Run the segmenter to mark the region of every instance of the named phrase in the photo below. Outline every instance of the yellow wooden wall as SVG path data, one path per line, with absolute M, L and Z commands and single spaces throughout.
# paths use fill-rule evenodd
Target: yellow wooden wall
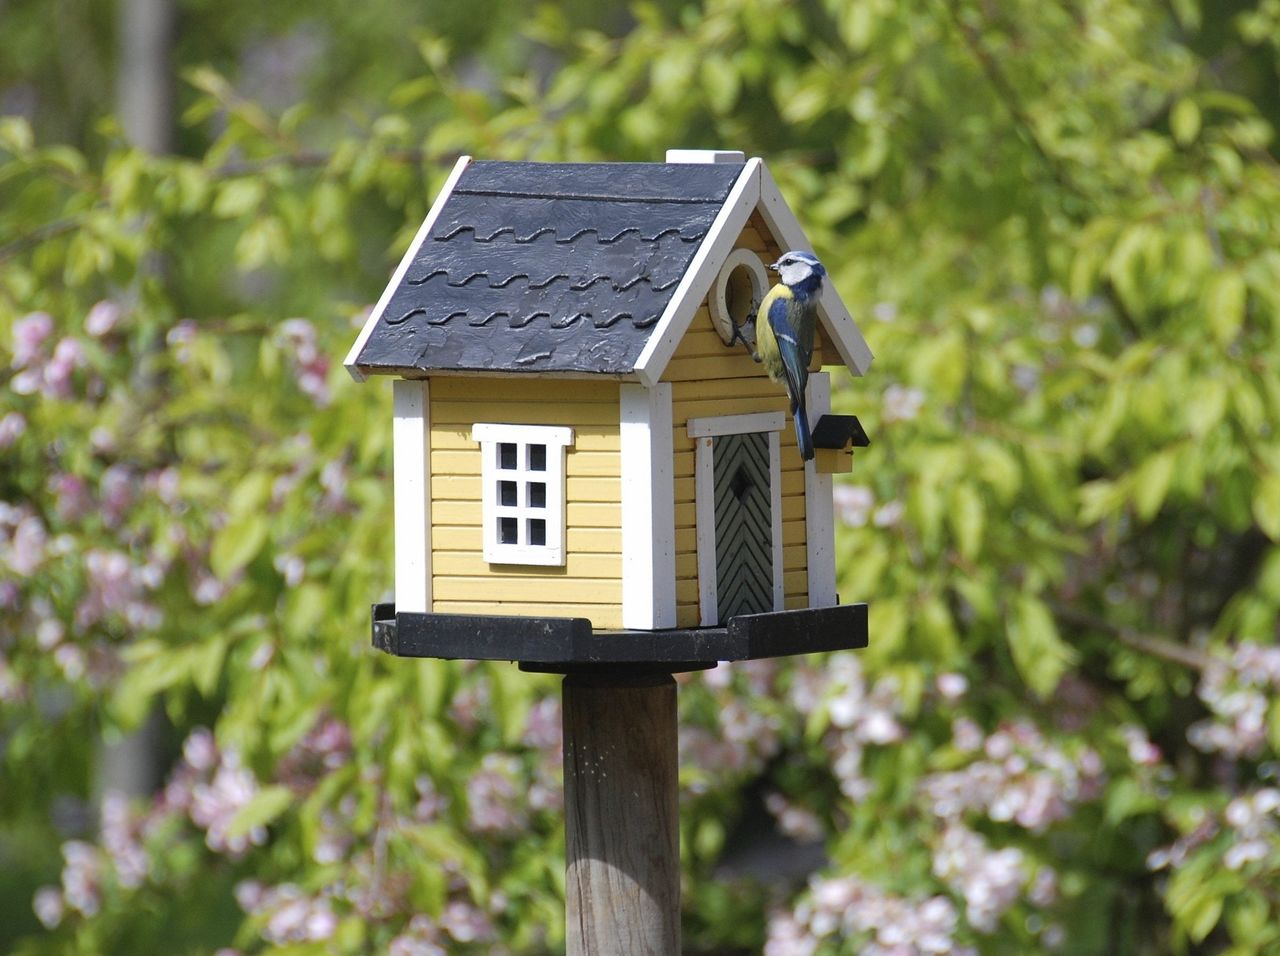
M 621 545 L 619 391 L 618 383 L 551 379 L 436 377 L 430 383 L 432 570 L 433 609 L 438 613 L 496 614 L 588 617 L 597 628 L 621 628 Z M 541 567 L 487 564 L 481 550 L 481 465 L 479 445 L 471 437 L 472 424 L 479 422 L 571 426 L 575 444 L 566 451 L 567 504 L 566 567 Z
M 761 365 L 753 361 L 740 344 L 729 350 L 715 331 L 705 302 L 696 315 L 662 378 L 673 385 L 673 401 L 677 601 L 677 626 L 686 627 L 699 625 L 695 506 L 694 441 L 687 434 L 688 419 L 769 411 L 790 412 L 784 389 L 769 380 Z M 785 604 L 788 609 L 807 607 L 807 569 L 804 471 L 789 414 L 781 436 L 782 524 Z M 755 251 L 766 265 L 782 255 L 757 212 L 753 214 L 735 246 Z M 811 369 L 821 367 L 824 348 L 829 348 L 825 332 L 818 335 Z

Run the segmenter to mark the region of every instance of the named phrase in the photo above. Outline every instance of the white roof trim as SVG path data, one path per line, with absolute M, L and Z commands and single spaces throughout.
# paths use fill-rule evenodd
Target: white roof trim
M 782 249 L 812 249 L 811 244 L 762 160 L 753 157 L 747 163 L 680 282 L 635 366 L 634 373 L 643 383 L 651 387 L 657 383 L 733 248 L 739 234 L 756 208 Z M 818 303 L 818 317 L 844 365 L 859 375 L 866 374 L 873 356 L 861 332 L 831 283 L 825 282 Z
M 658 382 L 729 253 L 759 200 L 759 184 L 763 163 L 758 157 L 748 160 L 672 296 L 634 367 L 634 372 L 646 386 L 652 387 Z
M 835 347 L 844 365 L 860 376 L 866 373 L 873 359 L 873 355 L 863 335 L 831 282 L 823 282 L 818 307 L 819 319 Z M 791 249 L 811 250 L 812 246 L 767 168 L 762 165 L 760 172 L 760 213 L 784 251 Z
M 358 337 L 351 348 L 344 362 L 349 374 L 358 382 L 366 381 L 366 375 L 356 364 L 359 355 L 409 268 L 455 187 L 463 171 L 473 158 L 464 154 L 458 159 L 431 207 L 427 215 L 378 301 L 368 317 Z

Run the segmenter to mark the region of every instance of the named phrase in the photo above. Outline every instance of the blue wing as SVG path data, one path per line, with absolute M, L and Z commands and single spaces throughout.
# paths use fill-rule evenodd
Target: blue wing
M 792 300 L 779 298 L 770 305 L 767 319 L 776 339 L 786 378 L 786 384 L 793 410 L 802 404 L 808 373 L 809 356 L 805 351 L 791 322 Z

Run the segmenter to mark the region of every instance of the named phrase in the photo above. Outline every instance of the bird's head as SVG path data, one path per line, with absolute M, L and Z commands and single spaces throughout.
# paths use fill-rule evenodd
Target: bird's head
M 774 263 L 768 267 L 772 270 L 779 273 L 782 283 L 788 286 L 796 286 L 811 282 L 816 286 L 826 274 L 826 270 L 819 260 L 810 252 L 793 250 L 785 253 Z

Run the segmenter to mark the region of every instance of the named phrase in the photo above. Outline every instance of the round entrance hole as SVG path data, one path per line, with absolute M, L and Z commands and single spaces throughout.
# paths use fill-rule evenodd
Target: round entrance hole
M 709 309 L 714 327 L 723 342 L 728 345 L 734 342 L 734 329 L 755 321 L 754 308 L 762 299 L 768 287 L 767 279 L 759 257 L 749 249 L 736 249 L 730 253 L 718 275 L 709 297 Z M 746 336 L 754 348 L 753 328 L 745 330 Z

